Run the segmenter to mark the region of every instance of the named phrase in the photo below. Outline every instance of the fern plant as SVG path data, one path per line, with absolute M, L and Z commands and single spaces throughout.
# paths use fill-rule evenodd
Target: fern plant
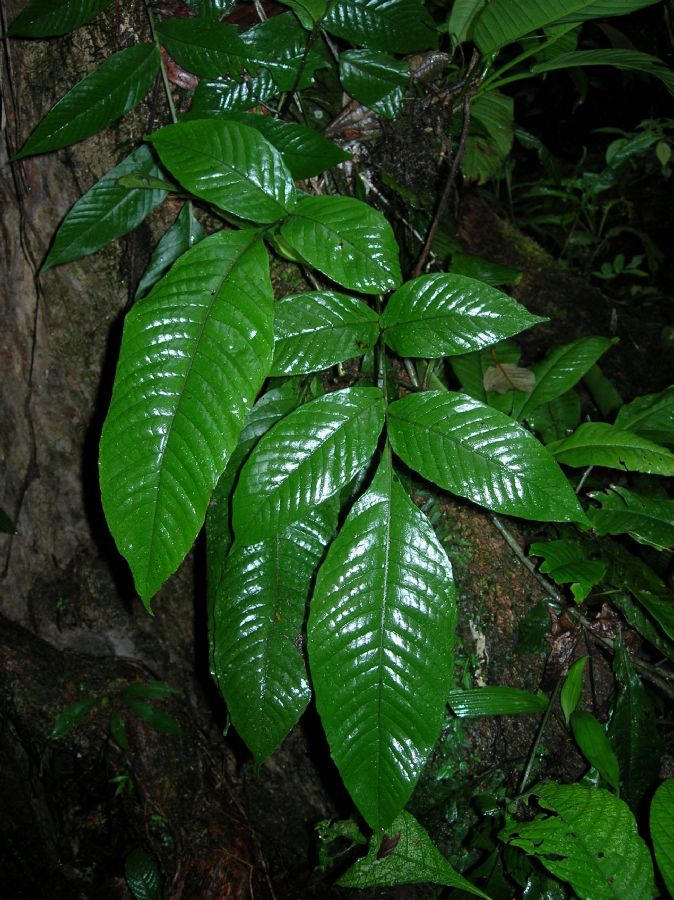
M 66 215 L 42 270 L 86 256 L 135 227 L 170 194 L 185 198 L 180 214 L 156 248 L 126 320 L 113 394 L 100 442 L 100 487 L 108 524 L 146 606 L 187 555 L 205 522 L 208 542 L 208 614 L 212 672 L 236 727 L 259 764 L 271 754 L 306 709 L 312 690 L 334 760 L 357 807 L 378 841 L 396 823 L 416 841 L 419 826 L 403 811 L 440 728 L 452 681 L 456 602 L 451 565 L 429 522 L 409 496 L 408 472 L 496 513 L 533 520 L 590 525 L 560 462 L 574 462 L 577 445 L 569 438 L 551 452 L 521 423 L 579 379 L 578 355 L 589 368 L 609 343 L 593 339 L 574 355 L 575 367 L 555 364 L 555 389 L 544 366 L 534 389 L 495 403 L 483 384 L 485 351 L 542 321 L 494 286 L 452 271 L 423 274 L 434 225 L 415 273 L 402 273 L 395 230 L 380 211 L 359 198 L 321 191 L 315 178 L 350 155 L 317 131 L 281 113 L 305 114 L 303 96 L 321 70 L 337 63 L 342 85 L 359 101 L 386 119 L 398 115 L 410 80 L 423 91 L 414 54 L 440 55 L 442 83 L 463 118 L 451 176 L 460 162 L 467 178 L 488 178 L 491 161 L 507 156 L 512 134 L 512 102 L 499 90 L 509 81 L 566 66 L 608 64 L 648 70 L 671 86 L 671 72 L 647 54 L 574 51 L 569 36 L 598 11 L 590 0 L 512 4 L 503 0 L 454 3 L 446 20 L 438 24 L 419 0 L 288 0 L 289 11 L 243 31 L 222 19 L 235 5 L 227 0 L 192 0 L 196 17 L 157 19 L 148 4 L 149 39 L 112 55 L 49 110 L 14 160 L 80 142 L 131 110 L 162 75 L 171 118 L 91 188 Z M 110 1 L 49 3 L 33 0 L 9 28 L 9 36 L 35 38 L 67 33 L 101 12 Z M 270 276 L 270 252 L 301 268 L 308 289 L 275 299 Z M 179 116 L 160 48 L 200 81 Z M 438 47 L 446 32 L 454 44 L 472 41 L 478 51 L 465 69 Z M 341 387 L 327 391 L 317 374 L 356 359 Z M 652 0 L 601 3 L 601 15 L 616 15 L 649 5 Z M 439 359 L 450 359 L 464 389 L 449 391 Z M 498 68 L 499 51 L 523 40 L 527 47 Z M 674 475 L 674 456 L 662 448 L 660 470 Z M 481 893 L 445 867 L 446 882 Z M 404 392 L 399 387 L 403 370 L 412 373 Z

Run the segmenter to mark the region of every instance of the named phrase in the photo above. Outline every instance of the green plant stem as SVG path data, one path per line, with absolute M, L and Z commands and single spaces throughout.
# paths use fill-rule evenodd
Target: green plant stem
M 535 761 L 537 752 L 541 742 L 548 721 L 552 711 L 558 700 L 562 685 L 561 677 L 557 682 L 536 734 L 519 786 L 519 795 L 523 794 L 529 782 L 531 774 Z
M 377 365 L 376 380 L 377 386 L 381 388 L 384 394 L 385 402 L 388 402 L 387 382 L 386 349 L 383 334 L 380 334 L 377 344 Z M 378 294 L 376 297 L 376 306 L 377 314 L 381 317 L 384 305 L 382 295 Z
M 536 74 L 531 72 L 523 73 L 518 76 L 512 76 L 508 79 L 502 79 L 503 74 L 543 50 L 557 42 L 562 35 L 558 35 L 542 42 L 538 42 L 528 49 L 524 51 L 491 74 L 481 85 L 477 93 L 481 94 L 488 90 L 494 90 L 510 81 L 517 80 L 522 77 L 531 77 Z
M 149 0 L 144 0 L 146 12 L 148 17 L 152 38 L 160 58 L 160 70 L 164 89 L 167 101 L 172 122 L 176 124 L 178 120 L 177 114 L 173 98 L 171 92 L 168 77 L 161 52 L 161 47 L 156 32 L 154 17 Z

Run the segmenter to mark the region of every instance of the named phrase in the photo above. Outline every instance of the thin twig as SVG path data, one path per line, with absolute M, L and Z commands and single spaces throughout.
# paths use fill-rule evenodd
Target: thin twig
M 557 682 L 536 734 L 520 783 L 519 790 L 519 795 L 523 794 L 529 781 L 538 750 L 548 721 L 552 711 L 557 702 L 561 690 L 562 682 L 561 677 Z
M 171 92 L 168 77 L 161 52 L 161 47 L 156 32 L 154 19 L 149 0 L 145 0 L 145 7 L 150 27 L 152 38 L 159 54 L 161 76 L 167 101 L 172 122 L 176 124 L 178 120 L 177 114 L 173 98 Z

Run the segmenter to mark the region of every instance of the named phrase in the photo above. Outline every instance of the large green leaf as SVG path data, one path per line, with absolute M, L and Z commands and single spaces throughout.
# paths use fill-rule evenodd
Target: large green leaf
M 330 65 L 327 51 L 322 42 L 315 41 L 310 43 L 309 36 L 291 11 L 280 15 L 276 15 L 246 31 L 241 37 L 250 48 L 250 57 L 268 70 L 280 91 L 302 90 L 313 83 L 313 74 L 317 69 Z
M 325 395 L 305 404 L 281 421 L 261 439 L 242 470 L 233 503 L 233 521 L 236 540 L 248 543 L 275 534 L 291 523 L 303 518 L 316 505 L 337 494 L 370 459 L 375 450 L 384 420 L 384 398 L 379 388 L 348 388 Z
M 622 49 L 596 49 L 565 52 L 545 62 L 538 63 L 532 67 L 532 72 L 541 73 L 565 68 L 606 65 L 621 69 L 641 72 L 657 78 L 665 84 L 670 94 L 674 94 L 674 71 L 666 66 L 658 57 L 634 50 Z
M 42 119 L 16 157 L 17 159 L 59 149 L 82 140 L 94 134 L 129 111 L 140 101 L 150 88 L 159 69 L 160 57 L 155 44 L 138 44 L 114 54 L 70 90 Z
M 283 217 L 295 206 L 296 200 L 294 184 L 279 152 L 257 131 L 239 123 L 205 119 L 183 122 L 165 127 L 147 137 L 155 147 L 162 161 L 178 180 L 195 195 L 241 218 L 264 224 L 274 222 Z
M 294 11 L 304 28 L 311 30 L 315 23 L 319 22 L 325 14 L 328 4 L 328 0 L 281 0 L 285 5 L 290 7 Z
M 386 342 L 400 356 L 429 358 L 458 355 L 486 347 L 546 320 L 530 314 L 526 309 L 502 292 L 482 282 L 464 276 L 440 273 L 421 276 L 407 282 L 390 297 L 381 320 Z
M 360 888 L 383 886 L 395 886 L 403 884 L 428 883 L 449 886 L 488 900 L 487 896 L 457 872 L 433 844 L 428 834 L 409 812 L 404 811 L 391 823 L 388 843 L 394 845 L 390 852 L 381 853 L 382 840 L 379 834 L 373 835 L 367 856 L 357 862 L 339 879 L 338 884 L 343 887 Z
M 79 27 L 92 19 L 110 4 L 112 0 L 32 0 L 12 22 L 7 32 L 8 37 L 20 37 L 41 38 L 62 35 Z
M 239 77 L 245 70 L 252 74 L 257 70 L 257 64 L 252 62 L 248 54 L 248 48 L 239 35 L 236 26 L 222 23 L 211 19 L 181 19 L 164 19 L 156 28 L 157 36 L 170 55 L 181 67 L 203 78 L 213 79 L 226 76 Z
M 536 408 L 528 417 L 528 424 L 540 437 L 544 444 L 563 439 L 579 425 L 581 420 L 581 408 L 580 397 L 576 390 L 572 389 L 555 399 Z
M 304 663 L 302 629 L 313 576 L 337 524 L 338 505 L 333 501 L 328 501 L 282 531 L 255 544 L 234 546 L 225 562 L 214 605 L 214 665 L 216 678 L 234 725 L 259 765 L 273 752 L 300 717 L 311 696 Z
M 520 395 L 514 400 L 512 414 L 518 420 L 526 419 L 539 407 L 556 399 L 573 387 L 594 364 L 616 341 L 600 337 L 586 337 L 556 348 L 541 362 L 532 367 L 536 380 L 532 393 Z
M 266 102 L 280 92 L 269 71 L 262 68 L 257 75 L 238 81 L 232 79 L 211 81 L 201 80 L 197 86 L 193 96 L 190 111 L 183 116 L 182 120 L 218 117 L 223 113 L 239 110 L 246 110 Z
M 475 25 L 473 33 L 474 41 L 483 54 L 489 54 L 511 42 L 554 23 L 580 22 L 585 20 L 626 14 L 653 4 L 659 0 L 530 0 L 516 4 L 509 0 L 491 0 Z
M 403 103 L 405 89 L 409 80 L 407 61 L 395 59 L 387 53 L 369 50 L 349 50 L 340 55 L 340 79 L 345 91 L 354 98 L 374 110 L 385 118 L 392 119 L 399 113 Z
M 472 31 L 478 16 L 482 11 L 488 0 L 456 0 L 452 5 L 446 28 L 456 45 L 472 39 Z
M 615 700 L 608 728 L 608 736 L 619 763 L 623 778 L 623 797 L 635 811 L 657 779 L 660 762 L 664 749 L 663 742 L 658 731 L 654 708 L 648 693 L 633 666 L 623 641 L 615 640 L 614 669 L 620 688 Z
M 603 493 L 598 492 L 590 495 L 601 504 L 601 508 L 590 508 L 587 513 L 593 528 L 599 535 L 627 533 L 640 543 L 648 544 L 659 549 L 674 547 L 674 501 L 669 499 L 653 498 L 637 494 L 616 484 Z
M 618 428 L 636 433 L 657 443 L 674 444 L 674 386 L 671 386 L 659 393 L 642 396 L 621 407 L 615 419 L 615 424 Z
M 559 462 L 571 466 L 600 466 L 627 471 L 635 471 L 649 474 L 674 475 L 674 455 L 669 450 L 635 434 L 605 423 L 584 423 L 568 438 L 548 444 L 548 449 Z
M 674 897 L 674 778 L 669 778 L 660 785 L 653 798 L 650 813 L 650 830 L 657 863 L 664 882 L 670 894 Z
M 136 299 L 145 295 L 168 270 L 179 257 L 206 236 L 199 223 L 194 217 L 190 203 L 185 203 L 181 209 L 174 224 L 161 238 L 140 281 L 135 295 Z
M 602 550 L 602 555 L 609 565 L 607 581 L 616 586 L 627 588 L 649 614 L 659 625 L 670 640 L 674 643 L 674 598 L 670 589 L 651 567 L 629 552 L 623 546 L 611 541 L 605 541 Z M 667 655 L 666 651 L 660 651 Z
M 158 177 L 162 174 L 148 147 L 141 146 L 105 175 L 74 204 L 57 231 L 52 247 L 43 265 L 43 271 L 60 264 L 74 260 L 95 252 L 111 241 L 133 229 L 145 219 L 149 212 L 162 202 L 167 192 L 159 189 L 127 188 L 118 185 L 118 179 L 125 175 L 139 172 Z
M 274 324 L 275 344 L 271 375 L 291 375 L 320 371 L 342 361 L 364 354 L 376 341 L 379 334 L 378 316 L 360 299 L 329 291 L 320 291 L 287 296 L 276 303 Z
M 281 226 L 281 236 L 305 261 L 342 286 L 362 293 L 377 294 L 396 288 L 401 280 L 398 256 L 399 251 L 391 227 L 381 213 L 355 198 L 331 196 L 302 197 L 297 207 Z
M 356 45 L 391 53 L 407 53 L 436 48 L 438 40 L 435 24 L 420 0 L 335 0 L 321 23 L 326 30 Z
M 583 710 L 575 710 L 570 717 L 570 722 L 574 737 L 581 751 L 590 765 L 596 769 L 602 779 L 615 791 L 619 793 L 620 785 L 620 770 L 617 758 L 609 742 L 606 730 L 591 713 Z
M 559 785 L 545 782 L 534 790 L 540 805 L 545 811 L 529 822 L 509 822 L 500 834 L 501 839 L 535 857 L 555 876 L 568 882 L 581 900 L 625 900 L 629 898 L 648 900 L 654 896 L 653 871 L 649 851 L 638 834 L 635 820 L 626 804 L 605 790 L 577 785 Z
M 394 450 L 406 464 L 437 485 L 494 511 L 537 521 L 585 521 L 584 514 L 566 478 L 542 445 L 528 432 L 507 416 L 465 395 L 452 392 L 428 391 L 407 396 L 390 405 L 388 415 L 389 436 Z
M 471 124 L 461 161 L 461 168 L 465 179 L 483 184 L 499 171 L 511 150 L 514 134 L 513 99 L 494 89 L 478 96 L 471 106 Z
M 459 381 L 462 389 L 466 394 L 507 414 L 512 407 L 512 392 L 498 394 L 493 390 L 487 390 L 485 383 L 487 373 L 491 368 L 498 367 L 504 368 L 519 363 L 521 352 L 519 347 L 510 341 L 504 341 L 493 347 L 456 356 L 449 357 L 449 363 Z
M 240 122 L 259 131 L 281 154 L 294 179 L 305 179 L 314 176 L 339 163 L 351 158 L 351 156 L 314 129 L 291 122 L 285 122 L 267 115 L 233 111 L 218 113 L 223 119 Z
M 273 353 L 273 298 L 266 253 L 257 231 L 217 232 L 183 255 L 147 297 L 135 305 L 127 317 L 111 404 L 101 437 L 100 468 L 102 501 L 110 530 L 132 569 L 138 592 L 146 604 L 185 557 L 202 525 L 211 493 L 235 445 L 243 422 L 267 374 Z
M 337 767 L 360 812 L 374 830 L 387 829 L 406 803 L 438 735 L 453 674 L 453 643 L 456 613 L 451 565 L 428 520 L 409 498 L 395 478 L 387 452 L 370 487 L 352 509 L 318 573 L 308 627 L 309 662 L 319 714 Z
M 526 713 L 540 713 L 545 711 L 549 704 L 548 698 L 542 693 L 535 694 L 521 689 L 502 686 L 488 686 L 480 688 L 464 690 L 453 690 L 449 692 L 447 702 L 456 716 L 463 718 L 471 718 L 489 716 L 512 715 Z
M 583 656 L 574 662 L 571 666 L 564 680 L 560 694 L 560 705 L 568 728 L 570 723 L 570 717 L 578 705 L 582 695 L 582 688 L 585 669 L 589 656 Z
M 556 584 L 571 584 L 571 590 L 575 599 L 579 603 L 587 597 L 592 587 L 600 582 L 606 574 L 607 567 L 606 562 L 600 559 L 590 559 L 582 545 L 572 540 L 560 539 L 533 543 L 530 548 L 529 555 L 543 558 L 544 562 L 540 566 L 540 571 L 551 576 Z

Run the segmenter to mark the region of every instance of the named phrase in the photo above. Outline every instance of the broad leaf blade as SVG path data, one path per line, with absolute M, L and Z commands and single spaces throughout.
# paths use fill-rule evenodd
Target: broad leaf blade
M 436 48 L 438 40 L 434 22 L 419 0 L 336 0 L 331 6 L 322 23 L 325 29 L 355 45 L 386 52 L 402 54 Z
M 669 778 L 660 785 L 653 798 L 650 813 L 650 830 L 657 863 L 664 882 L 670 894 L 674 896 L 674 778 Z
M 390 462 L 385 456 L 369 489 L 354 506 L 318 574 L 308 628 L 309 659 L 318 709 L 336 765 L 358 808 L 374 831 L 388 828 L 407 801 L 439 732 L 453 670 L 452 655 L 455 620 L 455 594 L 450 562 L 424 515 L 409 499 L 393 475 Z
M 94 134 L 129 111 L 140 101 L 150 88 L 159 69 L 159 54 L 154 44 L 138 44 L 112 55 L 93 72 L 72 88 L 43 118 L 16 157 L 17 159 L 59 149 L 82 140 Z
M 407 282 L 390 297 L 381 320 L 386 342 L 400 356 L 432 358 L 464 354 L 496 343 L 546 320 L 528 313 L 526 309 L 502 292 L 486 284 L 464 276 L 449 274 L 433 274 L 418 277 Z
M 372 457 L 383 425 L 384 415 L 383 395 L 378 388 L 349 388 L 328 394 L 302 406 L 288 416 L 261 439 L 242 470 L 233 503 L 234 532 L 238 541 L 248 543 L 275 534 L 291 523 L 303 518 L 316 505 L 337 494 Z
M 472 32 L 477 18 L 482 11 L 488 0 L 456 0 L 452 5 L 446 29 L 456 45 L 472 39 Z
M 640 495 L 618 485 L 610 487 L 605 493 L 594 493 L 589 496 L 601 503 L 601 508 L 590 508 L 587 513 L 593 528 L 599 535 L 627 533 L 637 541 L 661 549 L 674 547 L 674 501 L 667 499 L 658 499 Z
M 302 714 L 311 696 L 303 657 L 302 632 L 312 578 L 337 524 L 337 503 L 329 501 L 313 510 L 304 519 L 289 526 L 280 533 L 248 546 L 235 545 L 226 560 L 214 606 L 214 660 L 216 677 L 235 727 L 252 752 L 256 763 L 260 764 L 275 750 Z
M 238 77 L 246 70 L 253 74 L 258 66 L 249 59 L 248 49 L 238 34 L 236 26 L 207 19 L 165 19 L 156 26 L 156 33 L 161 43 L 176 62 L 187 71 L 204 78 L 211 79 L 227 76 Z
M 674 444 L 674 386 L 670 386 L 660 393 L 642 396 L 621 407 L 615 419 L 615 425 L 620 429 L 633 432 L 657 443 Z
M 543 813 L 530 822 L 522 823 L 510 822 L 500 834 L 501 839 L 536 857 L 555 876 L 570 883 L 576 893 L 585 900 L 623 900 L 628 897 L 651 898 L 654 894 L 653 872 L 649 851 L 638 834 L 635 820 L 626 804 L 605 790 L 577 785 L 560 785 L 545 783 L 535 789 L 540 805 L 555 814 Z
M 428 391 L 410 395 L 390 405 L 388 414 L 389 436 L 394 450 L 406 464 L 437 485 L 494 511 L 538 521 L 585 521 L 584 514 L 566 478 L 542 445 L 530 434 L 505 415 L 465 395 L 451 392 Z
M 532 366 L 536 380 L 536 385 L 530 394 L 517 398 L 513 405 L 513 417 L 519 420 L 527 419 L 537 408 L 558 398 L 572 388 L 608 349 L 615 344 L 615 340 L 598 337 L 586 337 L 555 349 L 541 362 Z
M 113 240 L 130 231 L 143 221 L 150 212 L 163 201 L 167 192 L 159 189 L 146 190 L 141 188 L 131 189 L 119 186 L 118 179 L 125 175 L 139 172 L 158 177 L 161 173 L 148 147 L 141 146 L 101 178 L 69 211 L 56 234 L 52 247 L 42 268 L 43 272 L 53 266 L 75 260 L 97 251 Z
M 446 859 L 433 844 L 427 832 L 408 812 L 404 811 L 389 826 L 390 836 L 397 841 L 391 853 L 380 855 L 381 836 L 377 834 L 373 836 L 367 856 L 357 862 L 339 879 L 338 884 L 343 887 L 362 888 L 420 883 L 429 883 L 448 886 L 487 899 L 486 895 L 453 869 Z
M 448 703 L 455 715 L 461 718 L 472 718 L 488 716 L 512 715 L 527 713 L 541 713 L 547 709 L 549 702 L 548 697 L 541 693 L 534 694 L 521 689 L 502 686 L 489 686 L 487 687 L 464 690 L 453 690 L 448 693 Z
M 555 23 L 578 22 L 593 18 L 623 15 L 653 4 L 658 0 L 530 0 L 526 3 L 514 3 L 510 0 L 491 0 L 477 21 L 473 34 L 474 41 L 483 54 L 489 54 L 526 35 Z
M 102 434 L 100 466 L 102 500 L 108 524 L 119 548 L 131 566 L 138 592 L 146 604 L 185 557 L 202 525 L 211 493 L 235 445 L 242 425 L 271 364 L 273 300 L 266 253 L 256 230 L 214 234 L 183 255 L 147 298 L 135 305 L 127 318 L 111 404 Z
M 327 49 L 319 42 L 309 43 L 309 36 L 291 11 L 270 18 L 245 32 L 241 39 L 249 46 L 251 58 L 269 71 L 279 91 L 302 90 L 313 83 L 313 74 L 317 69 L 330 65 Z
M 145 295 L 168 270 L 179 257 L 198 243 L 205 235 L 203 230 L 193 214 L 191 204 L 185 202 L 174 224 L 161 238 L 140 281 L 135 295 L 136 299 Z
M 7 32 L 8 37 L 19 37 L 42 38 L 66 34 L 91 20 L 110 4 L 112 0 L 32 0 L 12 22 Z
M 296 209 L 281 226 L 281 236 L 305 261 L 339 284 L 347 288 L 369 294 L 383 293 L 397 287 L 401 280 L 397 245 L 391 227 L 381 213 L 358 200 L 347 197 L 315 196 L 301 199 Z
M 340 80 L 346 92 L 351 96 L 386 118 L 393 119 L 399 112 L 403 102 L 404 94 L 409 78 L 407 61 L 398 60 L 386 53 L 367 50 L 351 50 L 340 54 Z
M 540 571 L 545 574 L 549 574 L 557 584 L 570 584 L 575 600 L 579 603 L 586 598 L 593 586 L 599 583 L 605 576 L 607 569 L 606 561 L 589 559 L 583 547 L 574 541 L 562 539 L 533 543 L 530 548 L 529 555 L 542 557 L 544 561 L 540 566 Z
M 665 85 L 670 94 L 674 94 L 674 71 L 666 66 L 658 57 L 634 50 L 620 49 L 597 49 L 566 52 L 546 61 L 532 66 L 531 72 L 540 73 L 566 68 L 592 66 L 610 66 L 621 69 L 641 72 L 657 78 Z
M 575 710 L 570 717 L 570 721 L 574 737 L 578 745 L 589 764 L 595 768 L 603 780 L 618 793 L 620 786 L 620 773 L 619 764 L 614 752 L 611 747 L 605 729 L 591 713 L 583 710 Z
M 590 657 L 584 656 L 574 662 L 570 668 L 562 686 L 560 694 L 560 705 L 562 709 L 567 727 L 569 726 L 570 719 L 571 715 L 575 710 L 581 698 L 583 678 L 587 662 Z
M 584 423 L 569 437 L 548 445 L 548 449 L 560 463 L 575 467 L 595 465 L 627 471 L 635 471 L 649 474 L 674 475 L 674 455 L 669 450 L 631 432 L 621 430 L 606 423 Z
M 283 217 L 296 205 L 294 182 L 278 151 L 255 130 L 237 122 L 209 120 L 194 120 L 167 126 L 149 136 L 163 163 L 185 187 L 197 196 L 241 218 L 264 224 L 274 222 Z
M 471 128 L 468 134 L 461 163 L 461 168 L 465 178 L 483 184 L 499 171 L 511 150 L 514 134 L 513 102 L 512 98 L 496 90 L 490 90 L 476 98 L 471 107 Z
M 342 361 L 363 355 L 376 342 L 379 332 L 378 317 L 362 300 L 329 291 L 321 291 L 287 296 L 276 303 L 274 329 L 275 339 L 274 358 L 270 374 L 276 376 L 301 374 L 319 371 Z

